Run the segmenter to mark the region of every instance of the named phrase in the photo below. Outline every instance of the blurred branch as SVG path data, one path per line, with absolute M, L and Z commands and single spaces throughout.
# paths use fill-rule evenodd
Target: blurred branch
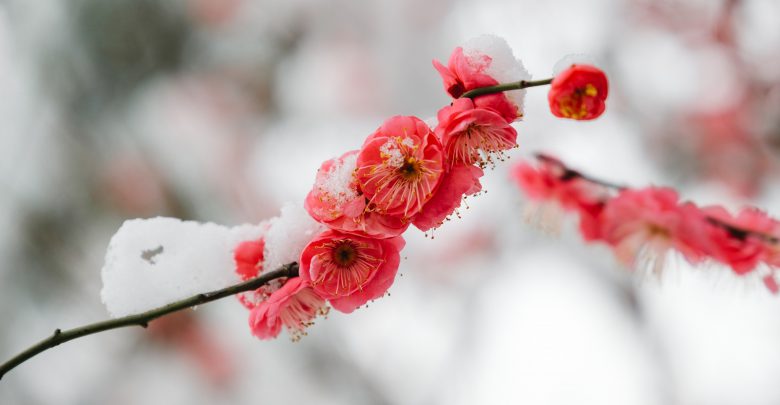
M 287 277 L 294 277 L 298 275 L 298 264 L 293 262 L 253 279 L 215 291 L 203 293 L 150 310 L 142 313 L 87 325 L 63 331 L 56 329 L 51 336 L 39 342 L 0 365 L 0 380 L 9 371 L 24 362 L 44 351 L 74 339 L 109 330 L 131 326 L 137 326 L 146 327 L 149 322 L 168 314 L 210 302 L 239 293 L 254 290 L 275 279 Z
M 537 153 L 535 156 L 537 160 L 549 164 L 557 165 L 562 171 L 560 179 L 566 181 L 578 178 L 584 181 L 619 191 L 623 191 L 629 189 L 629 187 L 602 180 L 582 173 L 576 170 L 570 168 L 557 159 L 542 153 Z M 719 227 L 725 230 L 733 237 L 740 240 L 744 240 L 751 236 L 766 243 L 775 245 L 780 244 L 780 237 L 756 230 L 740 227 L 718 218 L 708 215 L 704 215 L 705 219 L 711 224 Z
M 534 81 L 527 81 L 523 80 L 516 82 L 504 83 L 492 86 L 475 88 L 462 94 L 460 98 L 472 98 L 483 95 L 497 93 L 505 91 L 524 89 L 530 87 L 541 86 L 551 84 L 553 78 Z

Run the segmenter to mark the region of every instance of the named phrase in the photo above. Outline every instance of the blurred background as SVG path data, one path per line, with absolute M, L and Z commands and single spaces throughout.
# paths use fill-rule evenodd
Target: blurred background
M 67 328 L 108 318 L 99 298 L 100 270 L 108 240 L 124 219 L 162 215 L 233 225 L 272 217 L 286 201 L 302 201 L 321 162 L 356 147 L 387 117 L 398 114 L 432 117 L 448 100 L 430 59 L 446 60 L 456 44 L 487 32 L 504 36 L 535 78 L 549 78 L 556 60 L 569 53 L 590 53 L 600 60 L 612 81 L 606 114 L 594 122 L 556 120 L 547 109 L 545 88 L 529 89 L 524 120 L 517 123 L 519 149 L 483 178 L 488 193 L 470 201 L 462 219 L 447 222 L 431 239 L 410 230 L 400 276 L 388 296 L 348 316 L 333 311 L 299 342 L 255 340 L 247 330 L 247 312 L 235 300 L 227 299 L 157 321 L 148 330 L 125 329 L 80 339 L 40 355 L 9 373 L 0 383 L 1 404 L 496 404 L 780 404 L 780 298 L 765 292 L 758 280 L 737 277 L 714 265 L 692 269 L 673 256 L 661 278 L 638 277 L 618 265 L 606 247 L 585 245 L 567 219 L 558 235 L 548 235 L 523 222 L 526 201 L 509 179 L 510 164 L 544 150 L 585 172 L 632 186 L 670 185 L 697 203 L 755 204 L 779 216 L 778 156 L 780 152 L 780 2 L 773 0 L 484 0 L 379 1 L 253 0 L 3 0 L 0 9 L 0 357 L 7 358 L 60 327 Z

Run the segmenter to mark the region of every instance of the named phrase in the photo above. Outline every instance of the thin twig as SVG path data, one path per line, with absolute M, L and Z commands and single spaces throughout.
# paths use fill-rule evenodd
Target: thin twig
M 91 324 L 67 330 L 56 329 L 52 335 L 32 346 L 0 365 L 0 380 L 9 371 L 24 362 L 44 351 L 74 339 L 113 329 L 131 326 L 137 326 L 146 327 L 151 321 L 168 314 L 210 302 L 239 293 L 254 290 L 275 279 L 287 277 L 294 277 L 298 275 L 298 264 L 293 262 L 253 279 L 215 291 L 203 293 L 138 314 Z
M 541 86 L 550 84 L 554 79 L 550 78 L 545 80 L 529 81 L 522 80 L 516 82 L 504 83 L 492 86 L 476 88 L 462 94 L 460 98 L 472 98 L 483 95 L 497 93 L 507 91 L 523 89 L 530 87 Z

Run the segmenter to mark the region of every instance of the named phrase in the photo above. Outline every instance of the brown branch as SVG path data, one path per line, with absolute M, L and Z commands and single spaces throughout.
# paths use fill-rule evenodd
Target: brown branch
M 460 98 L 472 98 L 483 95 L 497 93 L 507 91 L 523 89 L 530 87 L 541 86 L 550 84 L 554 79 L 550 78 L 545 80 L 529 81 L 522 80 L 516 82 L 504 83 L 492 86 L 475 88 L 462 94 Z
M 24 362 L 44 351 L 74 339 L 109 330 L 131 326 L 137 326 L 146 327 L 151 321 L 168 314 L 210 302 L 239 293 L 254 290 L 275 279 L 287 277 L 294 277 L 298 275 L 298 264 L 293 262 L 253 279 L 231 286 L 222 289 L 200 294 L 153 309 L 142 313 L 91 324 L 67 330 L 56 329 L 51 336 L 37 343 L 0 365 L 0 380 L 9 371 Z

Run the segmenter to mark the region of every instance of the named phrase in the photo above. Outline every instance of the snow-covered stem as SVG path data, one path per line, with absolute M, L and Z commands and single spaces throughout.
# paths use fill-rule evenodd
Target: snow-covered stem
M 265 273 L 256 278 L 218 290 L 203 293 L 150 310 L 142 313 L 95 323 L 63 331 L 57 328 L 51 336 L 37 343 L 0 365 L 0 380 L 9 371 L 24 362 L 44 351 L 74 339 L 109 330 L 131 326 L 137 326 L 146 327 L 149 322 L 168 314 L 207 303 L 243 292 L 254 290 L 275 279 L 295 277 L 298 275 L 298 263 L 289 263 L 273 271 Z
M 523 89 L 538 86 L 548 85 L 552 82 L 552 78 L 542 80 L 530 81 L 523 80 L 515 82 L 503 83 L 497 85 L 477 88 L 466 92 L 462 94 L 461 98 L 472 98 L 483 95 L 497 93 L 507 91 Z

